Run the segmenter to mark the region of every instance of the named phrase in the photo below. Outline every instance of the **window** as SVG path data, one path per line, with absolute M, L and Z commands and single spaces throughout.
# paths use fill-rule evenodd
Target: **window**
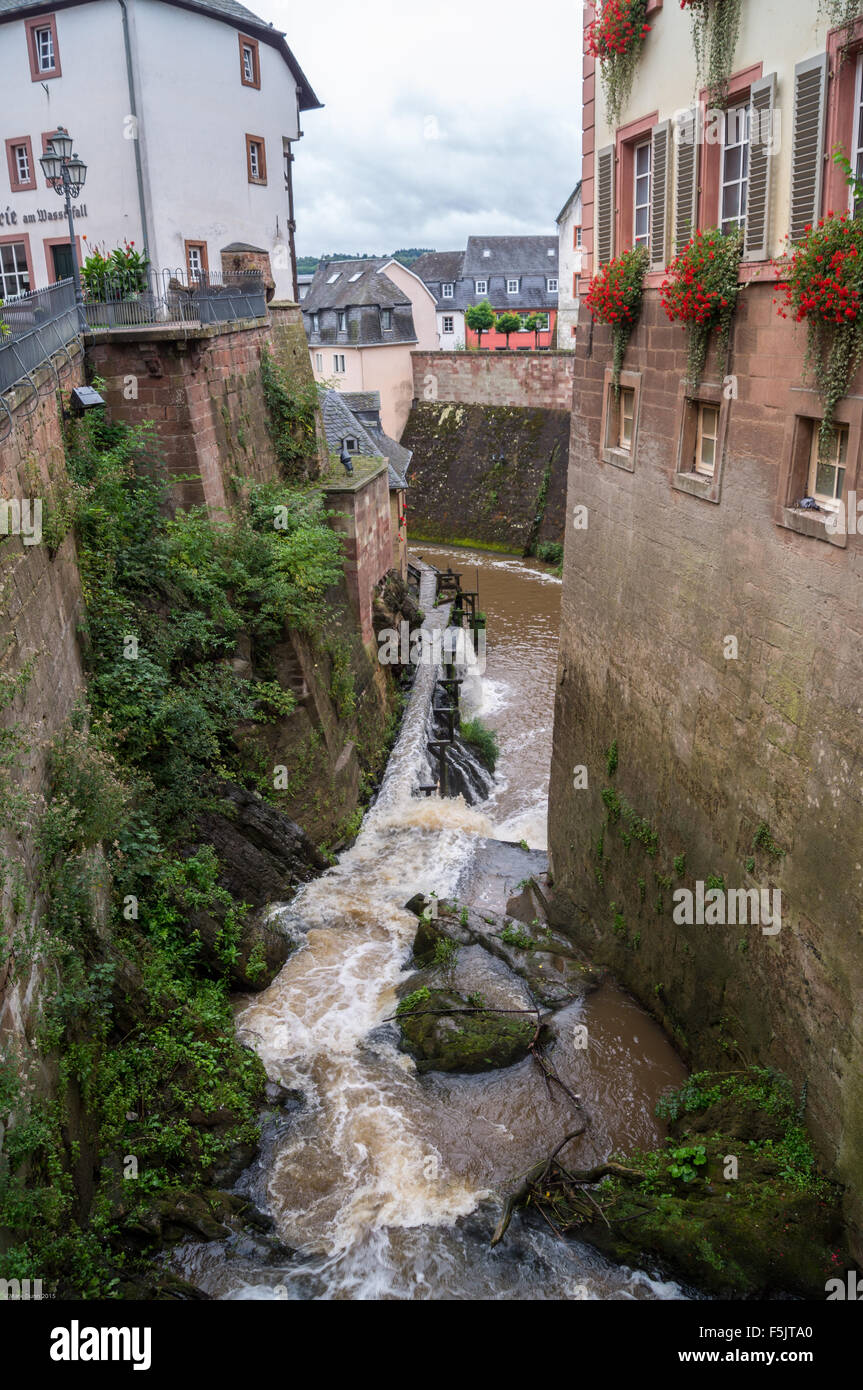
M 713 404 L 699 403 L 697 409 L 697 424 L 693 468 L 694 472 L 712 478 L 715 473 L 719 427 L 719 407 Z
M 359 271 L 352 274 L 349 278 L 349 283 L 355 282 L 361 278 L 364 272 L 363 271 Z M 339 275 L 335 275 L 337 276 L 332 277 L 333 280 L 337 279 Z
M 649 140 L 636 145 L 634 152 L 634 196 L 633 247 L 649 247 L 649 223 L 651 172 L 651 143 Z
M 263 185 L 267 183 L 265 144 L 263 137 L 250 135 L 246 135 L 247 171 L 249 182 Z
M 857 59 L 855 86 L 854 119 L 852 142 L 852 166 L 858 178 L 863 177 L 863 51 Z M 849 211 L 855 216 L 859 215 L 863 207 L 859 199 L 855 201 L 853 187 L 849 187 Z
M 381 327 L 383 331 L 388 331 L 392 329 L 392 309 L 381 309 Z
M 323 371 L 323 356 L 320 352 L 315 355 L 315 370 L 319 373 Z
M 340 272 L 336 272 L 328 278 L 327 284 L 334 284 L 340 277 Z M 355 277 L 351 277 L 352 279 Z
M 260 72 L 259 46 L 257 41 L 241 34 L 238 36 L 239 42 L 242 85 L 257 89 L 261 87 Z
M 635 389 L 621 387 L 618 405 L 617 447 L 627 452 L 631 452 L 634 432 Z
M 454 291 L 454 287 L 452 283 L 446 283 L 442 285 L 442 297 L 445 299 L 449 299 L 453 298 Z
M 601 453 L 603 461 L 629 472 L 635 472 L 641 387 L 641 373 L 621 371 L 618 393 L 614 389 L 612 368 L 605 371 L 603 394 L 601 430 L 602 449 Z
M 190 283 L 204 278 L 208 270 L 207 247 L 206 242 L 196 241 L 185 241 L 187 271 Z
M 316 312 L 311 314 L 311 331 L 315 334 L 319 333 L 320 325 L 319 314 Z
M 572 297 L 573 299 L 577 298 L 578 294 L 578 274 L 577 272 L 573 274 Z
M 506 290 L 507 294 L 518 294 L 520 281 L 515 278 L 508 278 L 506 282 Z
M 30 137 L 18 137 L 6 141 L 7 162 L 11 192 L 15 192 L 36 188 L 36 175 Z
M 25 22 L 31 76 L 31 80 L 40 81 L 61 76 L 61 70 L 55 16 L 49 15 Z
M 358 443 L 356 437 L 350 436 L 343 437 L 343 446 L 346 451 L 351 454 L 356 454 L 358 451 Z
M 725 115 L 720 198 L 720 213 L 721 229 L 723 234 L 738 225 L 745 230 L 749 168 L 749 103 L 730 109 Z
M 577 225 L 574 229 L 574 249 L 579 249 L 582 245 L 582 225 Z
M 29 291 L 31 285 L 26 242 L 1 242 L 0 247 L 0 298 L 9 299 Z
M 555 277 L 547 277 L 547 293 L 558 293 L 558 279 Z
M 475 280 L 475 293 L 478 295 L 486 295 L 488 291 L 488 282 L 485 280 Z
M 837 426 L 826 457 L 819 457 L 819 429 L 817 423 L 813 428 L 807 493 L 823 507 L 829 510 L 837 510 L 843 494 L 848 452 L 848 425 Z
M 445 334 L 454 334 L 454 316 L 448 315 L 444 315 L 442 321 L 442 332 Z
M 347 328 L 347 315 L 346 311 L 338 311 L 338 332 L 345 332 Z
M 333 354 L 333 371 L 337 374 L 344 374 L 346 370 L 345 363 L 345 354 Z

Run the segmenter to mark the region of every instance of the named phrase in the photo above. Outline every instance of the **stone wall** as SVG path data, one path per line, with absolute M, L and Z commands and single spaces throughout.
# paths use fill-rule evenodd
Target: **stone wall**
M 415 402 L 455 402 L 467 405 L 482 405 L 570 411 L 572 407 L 574 365 L 572 352 L 483 351 L 473 352 L 413 352 L 412 357 Z
M 863 541 L 851 534 L 845 546 L 830 543 L 818 518 L 788 505 L 806 492 L 805 461 L 818 399 L 803 387 L 803 334 L 777 318 L 771 285 L 751 285 L 740 298 L 729 362 L 708 361 L 702 398 L 720 404 L 720 471 L 711 483 L 678 477 L 678 450 L 692 448 L 691 413 L 682 393 L 686 338 L 668 324 L 652 290 L 625 358 L 638 396 L 634 459 L 615 458 L 600 438 L 611 348 L 608 330 L 598 327 L 577 344 L 559 672 L 550 801 L 550 839 L 560 916 L 595 960 L 608 963 L 630 989 L 671 1029 L 681 1049 L 694 1063 L 728 1069 L 753 1060 L 783 1068 L 799 1088 L 813 1137 L 831 1172 L 849 1186 L 847 1208 L 859 1249 L 863 1212 L 859 1180 L 863 1155 L 863 733 Z M 752 926 L 674 925 L 671 893 L 713 876 L 730 888 L 778 888 L 782 894 L 781 932 L 771 936 Z M 838 410 L 849 429 L 847 485 L 859 491 L 863 379 Z
M 332 526 L 343 537 L 346 557 L 345 578 L 351 603 L 359 623 L 363 643 L 370 644 L 374 637 L 372 618 L 374 589 L 393 564 L 388 468 L 386 464 L 372 465 L 367 472 L 362 471 L 364 464 L 356 462 L 357 476 L 328 482 L 324 487 L 329 505 L 335 514 L 331 519 Z
M 408 474 L 407 513 L 409 539 L 463 542 L 523 554 L 537 541 L 563 541 L 565 511 L 566 474 L 571 416 L 564 410 L 419 401 L 414 403 L 401 443 L 414 451 Z
M 38 794 L 43 790 L 46 748 L 67 717 L 85 687 L 76 632 L 83 607 L 73 536 L 64 532 L 63 514 L 67 486 L 58 383 L 55 368 L 47 364 L 33 373 L 33 385 L 27 383 L 3 396 L 11 416 L 0 410 L 0 494 L 4 500 L 40 499 L 42 506 L 42 540 L 25 545 L 23 535 L 7 534 L 5 518 L 0 541 L 0 680 L 5 691 L 18 684 L 12 703 L 0 713 L 0 727 L 7 731 L 17 726 L 22 736 L 21 756 L 15 758 L 12 774 L 14 789 Z M 0 1043 L 7 1033 L 22 1034 L 30 993 L 26 980 L 14 989 L 5 989 L 10 966 L 4 952 L 5 939 L 32 911 L 35 895 L 27 886 L 23 902 L 4 872 L 0 876 L 0 901 L 3 930 L 0 934 Z M 0 853 L 33 864 L 25 826 L 16 825 L 0 835 Z M 73 360 L 55 358 L 64 402 L 71 388 L 84 382 L 83 353 L 73 350 Z

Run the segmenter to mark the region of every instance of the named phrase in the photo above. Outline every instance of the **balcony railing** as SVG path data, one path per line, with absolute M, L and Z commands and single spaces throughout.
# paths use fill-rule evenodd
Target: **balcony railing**
M 126 329 L 135 327 L 183 325 L 184 330 L 240 319 L 267 317 L 266 285 L 260 273 L 253 271 L 222 273 L 148 270 L 107 277 L 97 286 L 85 289 L 84 316 L 88 331 Z M 73 282 L 70 278 L 45 288 L 0 303 L 0 394 L 57 353 L 67 349 L 80 332 Z

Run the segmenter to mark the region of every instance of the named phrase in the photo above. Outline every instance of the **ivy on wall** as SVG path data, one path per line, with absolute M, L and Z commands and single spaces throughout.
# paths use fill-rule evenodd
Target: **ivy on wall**
M 651 27 L 645 23 L 648 0 L 603 0 L 601 9 L 586 30 L 587 53 L 598 61 L 608 117 L 611 125 L 617 125 L 622 110 L 628 99 L 644 40 Z
M 682 7 L 689 11 L 698 82 L 707 88 L 707 103 L 709 107 L 724 107 L 727 101 L 729 80 L 732 72 L 740 25 L 743 0 L 681 0 Z

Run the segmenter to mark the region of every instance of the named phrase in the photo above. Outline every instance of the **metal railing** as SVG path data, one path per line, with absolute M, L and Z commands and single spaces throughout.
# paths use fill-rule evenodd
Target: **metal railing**
M 266 286 L 263 277 L 255 271 L 221 273 L 160 270 L 150 269 L 105 277 L 98 284 L 85 287 L 84 315 L 89 331 L 124 329 L 139 326 L 170 326 L 181 324 L 185 328 L 267 316 Z M 74 341 L 80 331 L 72 279 L 66 279 L 46 288 L 0 302 L 0 394 Z
M 80 332 L 75 302 L 74 284 L 71 278 L 45 288 L 0 303 L 0 393 L 7 390 L 17 381 L 25 377 L 56 353 L 67 349 Z
M 149 269 L 107 276 L 85 290 L 84 310 L 88 326 L 93 329 L 125 328 L 140 325 L 183 323 L 204 325 L 252 317 L 267 317 L 266 285 L 260 273 L 252 271 L 222 273 L 203 271 L 190 273 L 183 270 L 155 270 Z

